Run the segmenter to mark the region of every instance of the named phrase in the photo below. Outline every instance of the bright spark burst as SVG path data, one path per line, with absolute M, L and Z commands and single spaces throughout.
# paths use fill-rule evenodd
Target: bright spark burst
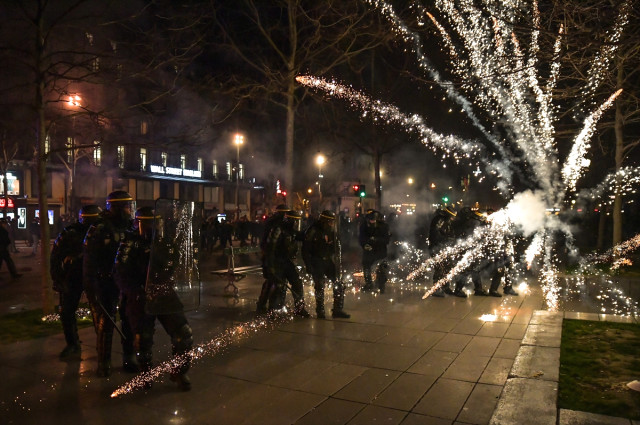
M 425 292 L 425 298 L 441 286 L 485 261 L 493 261 L 500 256 L 512 258 L 510 272 L 516 275 L 521 263 L 538 272 L 547 306 L 552 310 L 558 309 L 560 259 L 558 255 L 558 245 L 571 255 L 578 254 L 571 229 L 561 216 L 543 213 L 547 210 L 557 210 L 575 196 L 576 185 L 590 163 L 588 158 L 590 143 L 598 121 L 622 92 L 617 91 L 597 107 L 592 104 L 593 94 L 603 81 L 627 23 L 631 1 L 624 1 L 605 43 L 592 62 L 582 99 L 578 99 L 578 108 L 589 106 L 593 110 L 587 114 L 581 129 L 574 138 L 571 151 L 563 161 L 557 148 L 555 135 L 556 111 L 552 96 L 560 74 L 564 26 L 557 26 L 552 63 L 539 66 L 541 17 L 537 1 L 514 0 L 498 2 L 491 0 L 435 0 L 435 10 L 429 11 L 415 1 L 410 8 L 420 30 L 413 30 L 396 12 L 393 6 L 382 0 L 364 0 L 388 22 L 395 33 L 412 49 L 419 67 L 445 94 L 448 99 L 457 104 L 484 137 L 485 141 L 471 141 L 434 132 L 419 115 L 402 112 L 396 107 L 371 98 L 356 90 L 336 82 L 310 76 L 298 76 L 298 83 L 348 101 L 365 114 L 372 114 L 377 122 L 401 124 L 408 133 L 416 133 L 427 147 L 443 153 L 442 157 L 467 158 L 482 164 L 496 180 L 497 189 L 511 199 L 503 210 L 496 213 L 489 223 L 467 238 L 443 250 L 408 273 L 408 279 L 419 279 L 441 262 L 454 260 L 454 265 L 447 275 Z M 427 57 L 419 31 L 429 30 L 441 34 L 444 51 L 449 54 L 451 71 L 462 84 L 454 84 L 444 76 Z M 607 186 L 619 194 L 628 181 L 619 173 L 593 191 L 584 193 L 583 198 L 604 191 Z M 518 238 L 531 239 L 523 259 L 516 258 L 514 244 Z M 517 193 L 512 181 L 514 175 L 534 190 Z M 488 117 L 495 124 L 490 131 L 478 116 Z M 624 171 L 637 179 L 640 175 L 639 168 Z M 523 34 L 523 28 L 531 28 L 529 35 Z

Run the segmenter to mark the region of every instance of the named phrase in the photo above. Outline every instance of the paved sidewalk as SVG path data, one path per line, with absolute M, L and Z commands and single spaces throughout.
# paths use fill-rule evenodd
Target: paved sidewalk
M 425 288 L 392 282 L 383 296 L 352 291 L 346 295 L 345 308 L 353 316 L 348 320 L 291 319 L 272 326 L 254 320 L 255 303 L 262 281 L 257 271 L 238 283 L 240 298 L 228 297 L 223 290 L 226 283 L 205 272 L 201 308 L 188 314 L 197 344 L 206 344 L 230 329 L 236 332 L 199 358 L 190 371 L 193 391 L 183 394 L 164 376 L 148 391 L 139 390 L 111 399 L 112 392 L 135 376 L 122 372 L 119 352 L 114 355 L 114 374 L 108 379 L 96 378 L 95 334 L 91 328 L 81 330 L 83 347 L 82 362 L 60 362 L 57 356 L 64 344 L 62 335 L 8 345 L 0 345 L 0 372 L 5 380 L 0 391 L 0 416 L 6 424 L 62 423 L 67 424 L 306 424 L 526 424 L 558 422 L 552 378 L 557 377 L 556 355 L 547 348 L 559 346 L 558 327 L 564 313 L 540 312 L 543 303 L 539 287 L 515 297 L 421 298 Z M 23 292 L 39 295 L 36 267 L 25 257 L 23 267 L 33 267 L 20 282 Z M 156 334 L 156 361 L 168 359 L 171 343 L 159 325 Z M 631 423 L 621 422 L 576 421 L 561 413 L 560 424 Z M 205 262 L 203 268 L 210 272 L 224 263 L 221 254 L 214 254 L 216 261 Z M 26 308 L 39 301 L 25 296 L 14 301 Z M 3 315 L 12 302 L 4 296 L 0 303 Z M 307 306 L 313 306 L 313 294 L 306 292 Z M 331 291 L 327 291 L 327 308 L 331 307 Z M 535 355 L 519 358 L 524 351 Z M 114 351 L 120 351 L 119 343 L 114 343 Z M 5 295 L 6 283 L 0 286 Z

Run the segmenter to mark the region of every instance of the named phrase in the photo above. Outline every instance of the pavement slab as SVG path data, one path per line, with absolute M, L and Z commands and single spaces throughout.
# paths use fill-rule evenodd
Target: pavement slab
M 107 379 L 96 377 L 95 333 L 91 327 L 80 330 L 82 352 L 80 361 L 60 362 L 57 355 L 65 344 L 61 334 L 17 343 L 0 345 L 0 373 L 4 380 L 0 390 L 0 423 L 26 425 L 46 423 L 124 425 L 144 423 L 233 425 L 272 424 L 369 424 L 382 423 L 408 425 L 497 424 L 557 424 L 591 424 L 608 418 L 595 418 L 579 412 L 556 411 L 558 352 L 563 318 L 626 321 L 630 319 L 600 314 L 597 309 L 556 312 L 540 311 L 545 303 L 537 281 L 528 290 L 518 289 L 520 296 L 421 299 L 425 287 L 389 282 L 385 295 L 362 294 L 355 288 L 348 289 L 344 309 L 353 315 L 348 320 L 284 319 L 271 322 L 261 330 L 238 338 L 227 338 L 221 348 L 200 357 L 189 370 L 193 390 L 184 394 L 165 374 L 160 376 L 149 390 L 137 389 L 111 399 L 112 392 L 136 377 L 121 370 L 121 347 L 117 337 L 113 345 L 113 375 Z M 207 344 L 227 330 L 249 328 L 249 324 L 262 323 L 253 312 L 263 280 L 259 273 L 249 273 L 238 285 L 238 298 L 224 293 L 224 280 L 209 278 L 203 285 L 200 308 L 187 313 L 196 344 Z M 0 311 L 7 313 L 40 307 L 41 283 L 36 257 L 19 257 L 17 266 L 25 272 L 19 286 L 0 285 Z M 157 365 L 170 359 L 171 341 L 159 324 L 155 332 L 154 360 Z M 207 271 L 225 269 L 228 258 L 216 250 L 200 264 Z M 306 306 L 313 306 L 312 283 L 305 281 Z M 243 266 L 259 265 L 259 256 L 248 256 L 237 263 Z M 637 421 L 603 423 L 639 425 Z M 332 305 L 329 293 L 325 305 Z M 347 266 L 357 270 L 358 263 Z

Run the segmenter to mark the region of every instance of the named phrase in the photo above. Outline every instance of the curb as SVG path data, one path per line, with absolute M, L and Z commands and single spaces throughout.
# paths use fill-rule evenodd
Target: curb
M 531 424 L 568 425 L 638 425 L 638 421 L 622 418 L 557 408 L 557 396 L 560 361 L 560 348 L 563 319 L 568 319 L 633 323 L 638 323 L 638 320 L 632 317 L 578 312 L 551 312 L 537 309 L 533 314 L 497 406 L 490 421 L 491 425 Z

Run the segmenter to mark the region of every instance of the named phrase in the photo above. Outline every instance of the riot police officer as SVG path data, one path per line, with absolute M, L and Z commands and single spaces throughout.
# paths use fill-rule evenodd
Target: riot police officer
M 435 215 L 430 224 L 429 231 L 429 238 L 430 252 L 432 257 L 438 254 L 441 250 L 455 242 L 455 236 L 452 224 L 452 219 L 456 216 L 454 212 L 447 208 L 443 208 L 437 210 Z M 434 266 L 433 280 L 434 284 L 444 277 L 452 266 L 450 259 L 445 259 Z M 448 284 L 443 288 L 438 288 L 432 295 L 436 297 L 444 297 L 444 293 L 453 294 Z
M 320 215 L 318 220 L 308 228 L 305 234 L 302 249 L 302 255 L 307 270 L 312 277 L 314 284 L 317 318 L 325 319 L 324 297 L 325 277 L 330 281 L 333 287 L 333 301 L 332 318 L 350 318 L 350 315 L 343 311 L 344 301 L 344 283 L 337 278 L 336 267 L 333 258 L 337 253 L 337 244 L 339 244 L 334 228 L 335 220 L 335 213 L 325 210 Z
M 127 231 L 131 229 L 132 223 L 132 211 L 135 207 L 135 202 L 129 193 L 122 191 L 114 191 L 107 196 L 106 205 L 106 210 L 101 213 L 98 221 L 90 226 L 84 241 L 83 254 L 83 285 L 91 308 L 97 339 L 98 368 L 97 372 L 98 376 L 106 377 L 111 375 L 111 351 L 116 311 L 118 310 L 119 292 L 118 288 L 113 280 L 112 271 L 117 250 Z M 125 312 L 126 298 L 123 298 L 119 309 L 122 325 L 123 366 L 126 372 L 138 372 L 133 347 L 133 338 Z
M 472 235 L 476 227 L 485 223 L 483 216 L 469 207 L 463 207 L 453 220 L 452 224 L 455 236 L 458 238 L 466 238 Z M 463 297 L 467 295 L 463 292 L 463 288 L 470 275 L 474 286 L 474 295 L 479 296 L 487 296 L 488 294 L 482 287 L 480 269 L 480 265 L 476 265 L 473 269 L 468 272 L 461 274 L 455 278 L 455 283 L 456 289 L 454 294 Z
M 265 250 L 265 265 L 269 276 L 273 277 L 275 290 L 271 291 L 269 302 L 269 310 L 279 310 L 284 307 L 286 295 L 287 282 L 288 280 L 294 301 L 294 315 L 307 318 L 311 317 L 305 308 L 305 304 L 302 281 L 299 276 L 295 260 L 298 250 L 298 243 L 302 222 L 302 215 L 296 211 L 289 211 L 284 214 L 282 222 L 272 227 L 266 239 Z
M 275 289 L 274 279 L 266 266 L 265 259 L 265 253 L 267 241 L 269 234 L 274 227 L 279 226 L 282 222 L 286 213 L 292 211 L 286 204 L 281 204 L 276 207 L 274 214 L 265 222 L 264 228 L 264 232 L 260 241 L 260 246 L 262 253 L 262 268 L 264 280 L 262 288 L 257 303 L 257 313 L 262 314 L 267 312 L 267 305 L 270 295 Z
M 155 215 L 152 207 L 141 207 L 135 212 L 134 231 L 126 234 L 125 240 L 121 243 L 117 253 L 114 268 L 114 280 L 127 300 L 126 313 L 136 340 L 134 344 L 139 365 L 142 372 L 152 369 L 153 339 L 156 318 L 171 338 L 173 355 L 182 356 L 182 360 L 171 373 L 171 379 L 176 382 L 183 391 L 190 391 L 191 383 L 187 374 L 191 360 L 188 356 L 193 344 L 192 330 L 182 309 L 172 309 L 165 313 L 153 315 L 145 312 L 146 297 L 145 288 L 150 261 L 152 242 L 154 246 L 154 263 L 162 263 L 162 269 L 170 274 L 172 265 L 176 264 L 178 252 L 158 231 L 154 237 L 154 223 L 161 223 L 161 217 Z M 174 299 L 169 304 L 173 306 L 182 305 L 171 287 L 169 291 L 162 291 L 160 296 Z
M 81 350 L 77 327 L 76 313 L 83 290 L 82 277 L 82 264 L 83 242 L 88 229 L 91 225 L 97 221 L 102 209 L 96 205 L 86 205 L 81 208 L 78 221 L 64 228 L 55 241 L 51 253 L 50 272 L 53 282 L 53 289 L 60 293 L 60 316 L 66 343 L 65 347 L 60 354 L 61 359 L 74 357 L 79 358 Z
M 364 291 L 373 291 L 372 270 L 373 266 L 376 265 L 376 285 L 382 295 L 384 295 L 387 278 L 388 265 L 386 261 L 387 253 L 387 246 L 390 240 L 390 236 L 389 228 L 382 218 L 379 212 L 370 209 L 367 213 L 359 231 L 359 242 L 363 250 L 362 263 L 365 285 L 362 289 Z

